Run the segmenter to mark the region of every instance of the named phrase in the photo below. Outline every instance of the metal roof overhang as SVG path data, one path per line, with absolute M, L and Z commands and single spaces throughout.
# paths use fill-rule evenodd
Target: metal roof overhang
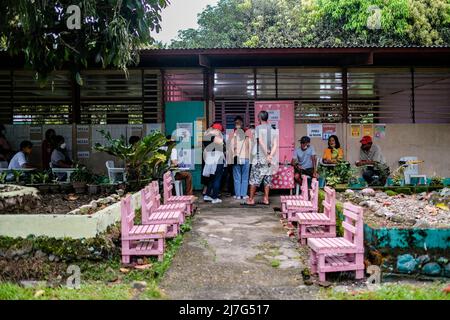
M 299 48 L 235 49 L 182 49 L 160 50 L 145 50 L 141 52 L 141 58 L 140 67 L 201 67 L 222 68 L 232 67 L 297 66 L 338 66 L 342 67 L 351 66 L 450 66 L 450 47 L 439 48 L 427 47 L 407 48 L 400 47 L 396 48 Z
M 213 49 L 163 49 L 141 50 L 139 68 L 193 68 L 197 67 L 216 68 L 251 67 L 269 67 L 334 66 L 341 67 L 364 66 L 441 66 L 446 67 L 450 66 L 450 47 L 347 47 L 343 48 L 332 47 L 328 48 L 257 48 L 253 49 L 245 48 Z M 24 64 L 24 57 L 12 58 L 4 52 L 0 52 L 0 69 L 21 69 Z

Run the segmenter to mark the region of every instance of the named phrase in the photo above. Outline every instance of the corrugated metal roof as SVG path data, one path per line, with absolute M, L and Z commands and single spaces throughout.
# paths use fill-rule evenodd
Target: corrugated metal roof
M 165 51 L 184 50 L 188 51 L 191 50 L 247 50 L 270 49 L 378 49 L 401 48 L 405 49 L 412 48 L 416 49 L 425 48 L 427 49 L 432 48 L 450 48 L 450 44 L 436 45 L 373 45 L 366 44 L 368 45 L 321 45 L 299 46 L 274 46 L 252 47 L 229 47 L 225 46 L 207 47 L 185 48 L 168 48 L 160 49 L 156 48 L 144 49 L 149 51 L 156 50 L 167 50 Z

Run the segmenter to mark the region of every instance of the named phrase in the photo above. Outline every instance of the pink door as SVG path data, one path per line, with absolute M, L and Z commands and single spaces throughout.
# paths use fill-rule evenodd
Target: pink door
M 257 101 L 255 104 L 255 126 L 258 123 L 257 118 L 259 112 L 264 110 L 269 112 L 269 122 L 279 129 L 279 161 L 283 163 L 286 159 L 289 163 L 291 161 L 293 152 L 295 147 L 294 128 L 294 101 Z

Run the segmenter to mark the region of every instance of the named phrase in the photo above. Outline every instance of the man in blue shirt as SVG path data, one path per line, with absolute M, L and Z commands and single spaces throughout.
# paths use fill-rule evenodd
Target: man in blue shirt
M 292 161 L 292 165 L 295 170 L 295 181 L 301 184 L 302 180 L 302 175 L 305 174 L 311 177 L 318 177 L 316 169 L 317 156 L 313 146 L 310 145 L 310 138 L 304 135 L 300 140 L 300 148 L 295 149 Z

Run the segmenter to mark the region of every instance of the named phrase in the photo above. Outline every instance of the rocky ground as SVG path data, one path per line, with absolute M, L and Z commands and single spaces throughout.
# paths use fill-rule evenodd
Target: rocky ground
M 450 213 L 449 209 L 450 199 L 450 189 L 445 188 L 440 191 L 434 191 L 430 193 L 425 193 L 409 195 L 400 194 L 391 196 L 384 192 L 376 192 L 371 189 L 365 189 L 361 191 L 357 191 L 347 190 L 341 197 L 341 201 L 350 201 L 366 208 L 364 215 L 365 222 L 374 226 L 384 227 L 445 228 L 450 228 Z
M 10 214 L 92 214 L 120 200 L 120 196 L 116 195 L 105 197 L 101 197 L 97 195 L 77 194 L 44 194 L 39 196 L 40 200 L 35 206 L 22 206 L 12 211 L 4 212 Z

